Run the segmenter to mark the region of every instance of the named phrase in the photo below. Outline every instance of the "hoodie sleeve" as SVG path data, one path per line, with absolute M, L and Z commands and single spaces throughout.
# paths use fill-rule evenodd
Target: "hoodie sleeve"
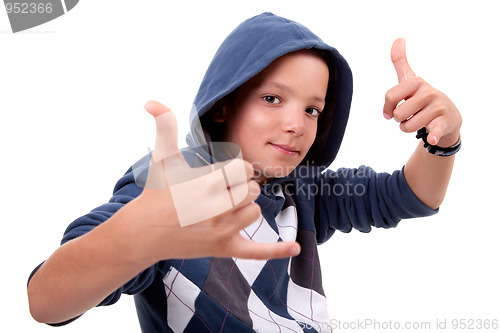
M 404 169 L 395 171 L 391 174 L 385 173 L 378 173 L 366 166 L 362 166 L 356 169 L 339 169 L 335 172 L 327 169 L 316 181 L 317 188 L 322 190 L 322 193 L 330 193 L 331 195 L 320 195 L 316 205 L 315 220 L 318 243 L 326 241 L 337 229 L 343 232 L 349 232 L 354 228 L 362 232 L 370 232 L 372 226 L 379 228 L 387 228 L 396 227 L 400 220 L 404 219 L 428 216 L 438 213 L 438 209 L 433 210 L 424 204 L 413 192 L 407 183 L 404 174 Z
M 109 202 L 102 205 L 94 209 L 87 214 L 78 218 L 68 226 L 61 241 L 61 245 L 66 243 L 89 232 L 108 219 L 126 204 L 136 197 L 142 192 L 142 188 L 136 185 L 132 169 L 129 169 L 127 173 L 119 180 L 115 187 L 112 197 Z M 158 264 L 148 268 L 136 276 L 127 283 L 112 293 L 101 302 L 98 306 L 109 305 L 116 303 L 120 297 L 122 293 L 131 294 L 135 294 L 139 293 L 148 287 L 153 281 L 158 268 Z M 43 264 L 39 264 L 29 276 L 28 282 L 36 272 Z M 76 319 L 75 318 L 66 322 L 58 324 L 50 324 L 56 326 L 64 325 Z

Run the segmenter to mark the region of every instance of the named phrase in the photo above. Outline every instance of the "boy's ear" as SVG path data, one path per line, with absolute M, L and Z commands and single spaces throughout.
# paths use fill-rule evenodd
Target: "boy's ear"
M 223 123 L 227 121 L 227 117 L 232 111 L 237 90 L 236 90 L 231 93 L 227 95 L 217 102 L 212 108 L 207 115 L 208 115 L 211 120 L 218 123 Z
M 227 109 L 227 105 L 225 105 L 223 106 L 218 108 L 212 112 L 210 114 L 210 118 L 215 122 L 219 123 L 223 123 L 226 119 Z

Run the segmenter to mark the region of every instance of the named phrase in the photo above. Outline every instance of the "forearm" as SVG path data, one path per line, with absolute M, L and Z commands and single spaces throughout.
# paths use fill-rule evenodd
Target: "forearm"
M 405 166 L 404 171 L 405 177 L 410 187 L 417 197 L 430 208 L 435 209 L 439 207 L 444 199 L 452 172 L 454 163 L 455 155 L 444 157 L 435 155 L 428 153 L 424 147 L 421 141 Z M 442 141 L 443 146 L 452 146 L 459 138 L 453 139 L 448 142 Z
M 130 220 L 136 215 L 133 211 L 133 201 L 116 213 L 107 221 L 88 233 L 65 244 L 54 252 L 33 276 L 29 283 L 28 290 L 29 303 L 32 316 L 39 322 L 52 323 L 59 323 L 73 318 L 96 306 L 106 297 L 148 267 L 148 263 L 130 260 L 132 256 L 130 252 L 131 248 L 127 243 L 131 241 L 123 227 L 128 225 Z

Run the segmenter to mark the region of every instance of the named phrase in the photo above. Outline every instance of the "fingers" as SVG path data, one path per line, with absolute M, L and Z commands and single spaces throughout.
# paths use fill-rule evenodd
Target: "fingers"
M 232 198 L 234 205 L 238 205 L 248 199 L 250 194 L 251 200 L 255 200 L 260 192 L 260 187 L 255 186 L 255 182 L 250 180 L 253 175 L 253 168 L 251 164 L 245 161 L 240 158 L 236 158 L 224 167 L 225 176 L 228 190 Z
M 210 252 L 213 256 L 226 257 L 233 257 L 251 259 L 263 259 L 284 258 L 300 254 L 300 245 L 295 242 L 257 243 L 240 235 L 240 231 L 249 225 L 260 220 L 260 207 L 254 203 L 250 203 L 239 209 L 233 210 L 219 219 L 218 223 L 212 226 L 218 229 L 216 239 L 212 244 L 214 246 Z
M 419 129 L 424 127 L 427 128 L 428 134 L 426 141 L 431 145 L 437 145 L 445 133 L 446 127 L 442 125 L 445 120 L 440 117 L 434 118 L 431 122 L 427 123 L 425 118 L 429 118 L 427 116 L 419 116 L 425 113 L 421 112 L 413 117 L 408 121 L 406 121 L 400 124 L 400 128 L 405 132 L 415 132 Z M 422 117 L 424 119 L 418 119 Z M 421 125 L 426 124 L 428 125 Z
M 228 223 L 228 229 L 231 229 L 232 232 L 238 232 L 243 229 L 247 227 L 253 223 L 258 219 L 262 218 L 261 215 L 261 210 L 259 205 L 252 202 L 246 204 L 234 209 L 228 214 L 224 216 L 221 220 L 227 220 L 221 223 Z
M 253 180 L 243 184 L 234 185 L 230 188 L 228 188 L 228 192 L 229 192 L 233 199 L 234 208 L 239 208 L 253 202 L 257 199 L 260 194 L 260 188 L 257 182 Z
M 199 175 L 197 168 L 192 169 L 187 165 L 176 165 L 172 167 L 168 164 L 165 172 L 168 179 L 169 188 L 172 194 L 172 198 L 181 226 L 185 226 L 200 222 L 225 213 L 236 207 L 242 206 L 251 202 L 257 198 L 260 191 L 258 184 L 253 181 L 249 181 L 250 176 L 246 167 L 247 163 L 240 159 L 230 161 L 228 166 L 224 167 L 222 163 L 217 163 L 216 168 L 212 172 L 212 166 L 203 166 L 204 174 Z M 182 174 L 182 178 L 171 179 L 173 174 L 178 175 Z M 231 178 L 234 185 L 230 186 L 228 182 Z M 238 174 L 237 178 L 234 174 Z
M 429 132 L 427 139 L 427 142 L 431 145 L 438 145 L 438 144 L 441 139 L 445 134 L 446 128 L 446 126 L 444 126 L 444 118 L 442 122 L 441 119 L 443 117 L 439 117 L 434 119 L 427 125 Z M 448 145 L 444 145 L 442 146 L 446 146 Z
M 439 108 L 432 105 L 427 106 L 419 112 L 414 114 L 409 120 L 404 121 L 400 123 L 400 127 L 403 132 L 410 133 L 415 132 L 421 128 L 426 127 L 428 130 L 427 142 L 431 145 L 437 145 L 440 140 L 446 133 L 446 126 L 444 126 L 446 120 L 442 112 L 438 112 Z
M 403 82 L 403 81 L 416 76 L 409 64 L 407 60 L 406 53 L 406 41 L 402 38 L 398 38 L 393 44 L 391 50 L 391 59 L 396 70 L 399 83 Z
M 248 239 L 241 238 L 236 245 L 232 247 L 231 256 L 233 257 L 249 259 L 271 259 L 291 257 L 299 254 L 301 250 L 300 245 L 296 242 L 288 242 L 266 243 L 257 243 Z
M 416 95 L 421 86 L 425 84 L 425 81 L 417 77 L 416 77 L 406 80 L 387 91 L 385 97 L 385 101 L 383 109 L 383 114 L 386 119 L 391 119 L 393 116 L 399 122 L 406 120 L 412 114 L 410 110 L 419 111 L 410 107 L 413 106 L 419 106 L 424 102 L 419 98 L 414 98 L 412 102 L 412 97 Z M 404 110 L 404 114 L 396 112 L 396 108 L 400 112 Z
M 237 159 L 232 160 L 228 163 L 223 162 L 225 164 L 224 168 L 227 176 L 228 186 L 230 186 L 246 182 L 248 182 L 254 174 L 254 169 L 252 165 L 248 162 L 240 158 L 235 158 Z
M 400 128 L 403 132 L 410 133 L 418 131 L 421 127 L 428 127 L 433 118 L 437 116 L 436 112 L 432 112 L 432 106 L 427 106 L 419 111 L 412 114 L 410 118 L 400 122 Z
M 300 245 L 296 242 L 259 243 L 257 243 L 252 240 L 241 237 L 238 233 L 233 237 L 232 242 L 229 247 L 231 252 L 229 256 L 241 258 L 254 259 L 261 259 L 284 258 L 299 255 L 301 250 Z M 245 206 L 235 211 L 229 218 L 232 219 L 233 223 L 231 223 L 231 232 L 238 232 L 253 223 L 259 218 L 261 218 L 260 212 L 260 208 L 257 204 L 253 203 Z
M 148 113 L 149 113 L 155 117 L 156 127 L 156 136 L 155 147 L 153 153 L 153 162 L 157 162 L 168 157 L 179 153 L 178 145 L 177 122 L 174 114 L 167 107 L 160 103 L 155 101 L 148 101 L 144 106 Z

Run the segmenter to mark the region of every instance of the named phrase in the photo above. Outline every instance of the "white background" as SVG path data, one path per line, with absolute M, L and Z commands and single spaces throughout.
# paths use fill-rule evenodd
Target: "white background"
M 366 235 L 355 231 L 348 234 L 336 233 L 328 243 L 320 247 L 324 283 L 332 318 L 345 322 L 369 319 L 381 322 L 435 322 L 445 320 L 451 333 L 451 319 L 500 319 L 499 234 L 497 156 L 499 149 L 499 86 L 498 7 L 494 1 L 339 1 L 205 1 L 98 1 L 82 0 L 72 11 L 56 20 L 21 33 L 12 34 L 5 11 L 0 10 L 0 63 L 1 225 L 1 278 L 2 296 L 0 331 L 49 332 L 135 332 L 139 331 L 132 298 L 126 295 L 114 306 L 92 310 L 67 327 L 56 329 L 35 322 L 29 315 L 26 288 L 27 278 L 32 269 L 56 249 L 66 226 L 76 218 L 108 200 L 115 183 L 130 165 L 153 145 L 155 123 L 142 107 L 147 100 L 156 99 L 171 107 L 178 117 L 180 142 L 184 142 L 191 103 L 204 73 L 216 49 L 229 32 L 246 18 L 267 11 L 301 22 L 344 55 L 352 68 L 354 77 L 354 97 L 351 116 L 343 146 L 332 168 L 370 165 L 378 171 L 392 171 L 403 167 L 418 141 L 411 135 L 402 133 L 394 121 L 386 121 L 381 114 L 385 92 L 398 82 L 389 57 L 390 48 L 395 37 L 406 37 L 409 63 L 417 74 L 450 96 L 462 112 L 464 123 L 462 128 L 463 148 L 457 156 L 456 165 L 447 197 L 438 216 L 402 222 L 395 230 L 376 230 Z

